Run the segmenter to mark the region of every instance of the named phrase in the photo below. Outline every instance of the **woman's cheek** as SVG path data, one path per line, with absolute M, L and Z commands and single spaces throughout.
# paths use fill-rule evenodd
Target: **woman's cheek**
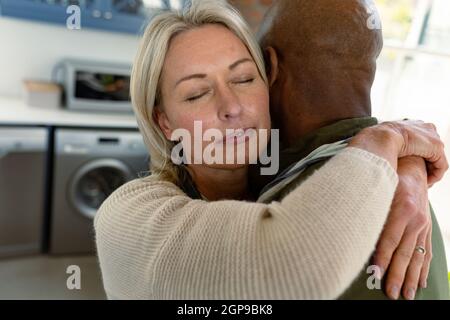
M 252 109 L 259 114 L 259 117 L 263 117 L 264 113 L 269 113 L 269 96 L 267 96 L 263 93 L 257 96 L 260 98 L 253 99 L 251 102 L 252 108 Z
M 268 111 L 269 103 L 269 92 L 265 84 L 263 83 L 262 83 L 255 87 L 255 88 L 250 97 L 252 98 L 254 106 L 260 111 L 266 110 L 267 109 Z

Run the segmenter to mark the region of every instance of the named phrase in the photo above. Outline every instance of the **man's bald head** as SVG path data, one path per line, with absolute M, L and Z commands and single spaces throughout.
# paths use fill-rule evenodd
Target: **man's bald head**
M 316 127 L 322 120 L 324 125 L 338 119 L 370 115 L 370 93 L 376 70 L 376 60 L 380 53 L 383 45 L 381 30 L 369 27 L 373 12 L 368 9 L 373 8 L 373 0 L 276 0 L 265 17 L 258 34 L 262 50 L 272 47 L 276 53 L 281 84 L 272 87 L 271 92 L 276 100 L 275 104 L 287 104 L 291 106 L 275 106 L 273 113 L 289 113 L 288 117 L 306 116 Z M 268 60 L 268 68 L 269 74 L 273 66 Z M 274 114 L 274 118 L 283 117 L 288 115 Z M 315 127 L 310 124 L 310 129 Z
M 383 42 L 381 31 L 368 27 L 368 22 L 371 17 L 371 13 L 367 11 L 372 0 L 276 0 L 264 19 L 259 34 L 262 47 L 272 46 L 280 52 L 282 57 L 291 56 L 298 59 L 302 57 L 313 59 L 319 55 L 329 55 L 346 60 L 353 59 L 362 60 L 375 60 L 381 51 Z

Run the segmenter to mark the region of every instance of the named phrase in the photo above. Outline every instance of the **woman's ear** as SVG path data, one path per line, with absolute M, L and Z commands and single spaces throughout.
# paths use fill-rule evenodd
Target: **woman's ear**
M 155 121 L 159 126 L 166 138 L 170 141 L 171 139 L 172 131 L 169 120 L 165 112 L 161 111 L 159 107 L 155 107 L 154 116 Z
M 275 83 L 278 77 L 279 71 L 278 56 L 276 50 L 272 47 L 268 46 L 264 51 L 264 53 L 266 64 L 268 76 L 269 84 L 270 87 Z

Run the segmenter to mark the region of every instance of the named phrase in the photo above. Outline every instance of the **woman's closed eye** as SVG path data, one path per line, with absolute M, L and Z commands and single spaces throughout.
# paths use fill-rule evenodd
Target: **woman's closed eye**
M 253 76 L 247 76 L 245 77 L 241 77 L 233 81 L 234 84 L 249 84 L 254 82 L 255 81 L 255 77 Z
M 186 99 L 186 102 L 194 102 L 200 99 L 206 95 L 207 95 L 209 91 L 205 91 L 205 92 L 198 94 L 191 95 L 191 96 Z
M 185 100 L 186 102 L 191 103 L 195 102 L 200 99 L 209 94 L 211 90 L 208 90 L 201 93 L 195 94 L 193 94 L 189 96 Z M 250 84 L 254 82 L 256 78 L 252 76 L 247 76 L 249 77 L 245 77 L 238 79 L 232 81 L 233 84 L 241 85 L 245 85 Z
M 250 79 L 238 81 L 235 83 L 240 84 L 246 84 L 251 83 L 255 80 L 254 78 L 250 78 Z

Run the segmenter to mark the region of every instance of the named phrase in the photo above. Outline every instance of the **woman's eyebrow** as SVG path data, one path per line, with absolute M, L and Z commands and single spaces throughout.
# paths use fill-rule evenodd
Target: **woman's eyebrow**
M 231 65 L 229 66 L 229 70 L 233 70 L 234 69 L 239 65 L 243 63 L 250 62 L 254 63 L 253 62 L 253 60 L 248 58 L 244 58 L 242 59 L 241 59 L 237 61 Z
M 205 74 L 194 74 L 184 77 L 177 81 L 176 85 L 175 83 L 175 88 L 182 82 L 194 79 L 202 79 L 206 78 L 207 75 Z M 229 70 L 233 70 L 234 69 L 238 66 L 243 63 L 249 62 L 253 63 L 253 60 L 249 58 L 244 58 L 235 62 L 229 66 Z
M 181 78 L 183 79 L 178 80 L 175 86 L 175 88 L 182 82 L 193 79 L 200 78 L 198 79 L 202 79 L 206 78 L 207 75 L 205 74 L 193 74 L 188 76 Z

